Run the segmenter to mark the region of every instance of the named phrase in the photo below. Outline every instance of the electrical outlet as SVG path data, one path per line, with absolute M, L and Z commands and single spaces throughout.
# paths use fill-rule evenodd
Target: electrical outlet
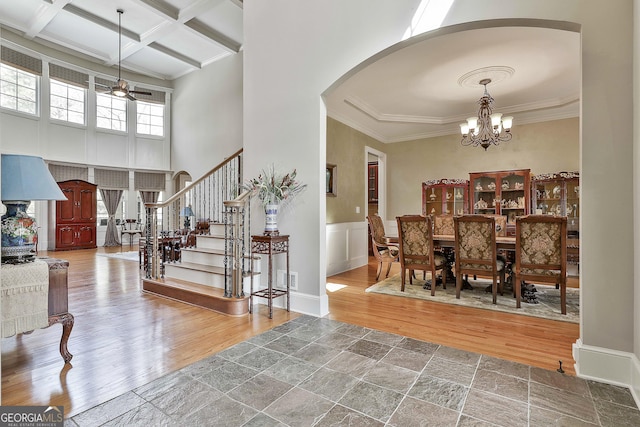
M 277 270 L 276 287 L 282 289 L 286 289 L 286 270 Z M 293 272 L 289 271 L 289 282 L 291 291 L 298 291 L 298 272 Z

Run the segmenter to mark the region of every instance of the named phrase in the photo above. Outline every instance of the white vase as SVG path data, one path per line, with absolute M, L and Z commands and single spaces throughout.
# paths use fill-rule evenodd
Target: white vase
M 264 235 L 279 235 L 278 227 L 277 222 L 277 218 L 279 206 L 278 204 L 266 204 L 265 207 L 265 224 Z

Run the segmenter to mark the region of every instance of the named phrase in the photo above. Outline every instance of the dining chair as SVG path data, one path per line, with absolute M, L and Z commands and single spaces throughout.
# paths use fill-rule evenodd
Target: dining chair
M 433 235 L 446 235 L 453 236 L 455 231 L 454 224 L 453 215 L 447 214 L 433 216 Z M 455 282 L 455 277 L 453 276 L 454 252 L 452 247 L 440 247 L 435 244 L 435 250 L 441 253 L 447 260 L 447 279 L 451 279 Z
M 496 242 L 496 235 L 495 218 L 491 216 L 479 215 L 465 215 L 454 218 L 455 233 L 454 237 L 456 289 L 456 298 L 460 299 L 460 293 L 462 286 L 462 276 L 470 274 L 477 276 L 492 276 L 492 288 L 493 304 L 497 304 L 498 279 L 500 284 L 499 289 L 502 296 L 505 279 L 505 264 L 503 260 L 498 258 Z
M 503 237 L 507 236 L 507 216 L 505 215 L 492 215 L 490 214 L 485 216 L 495 217 L 496 237 Z
M 388 277 L 393 262 L 398 262 L 399 248 L 396 246 L 388 244 L 385 240 L 385 233 L 384 224 L 380 216 L 376 214 L 373 214 L 367 217 L 369 225 L 372 242 L 372 250 L 374 256 L 378 262 L 378 266 L 376 280 L 378 280 L 381 272 L 383 263 L 386 262 L 387 266 L 386 277 Z
M 396 217 L 398 226 L 399 240 L 399 255 L 401 270 L 401 291 L 404 292 L 405 287 L 406 273 L 409 269 L 409 283 L 412 284 L 413 274 L 415 270 L 426 272 L 427 271 L 431 272 L 431 295 L 435 296 L 436 280 L 436 271 L 442 270 L 442 284 L 444 289 L 446 289 L 446 267 L 447 263 L 445 257 L 441 254 L 434 251 L 433 238 L 433 232 L 431 218 L 418 215 L 405 215 Z
M 526 280 L 535 283 L 543 283 L 554 284 L 560 288 L 560 297 L 561 313 L 566 315 L 566 258 L 567 218 L 562 216 L 538 215 L 529 215 L 516 218 L 516 243 L 514 277 L 517 309 L 521 307 L 521 283 Z

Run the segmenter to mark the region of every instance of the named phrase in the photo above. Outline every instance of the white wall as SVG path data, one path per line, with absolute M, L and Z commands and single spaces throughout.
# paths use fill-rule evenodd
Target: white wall
M 287 168 L 297 167 L 301 179 L 309 184 L 309 189 L 297 205 L 295 220 L 287 217 L 280 222 L 281 229 L 291 234 L 294 251 L 291 263 L 300 274 L 300 288 L 318 297 L 319 314 L 326 313 L 325 297 L 326 234 L 324 223 L 325 197 L 321 172 L 325 166 L 325 114 L 320 94 L 334 82 L 369 56 L 400 41 L 420 1 L 327 0 L 313 2 L 273 1 L 245 3 L 244 104 L 245 165 L 247 174 L 255 173 L 269 161 L 279 162 Z M 582 33 L 583 62 L 581 137 L 582 206 L 583 210 L 582 225 L 581 339 L 576 350 L 579 357 L 580 345 L 632 355 L 634 344 L 634 322 L 633 229 L 633 205 L 618 202 L 630 198 L 633 193 L 632 95 L 632 1 L 589 2 L 589 7 L 579 0 L 524 0 L 517 2 L 457 0 L 443 25 L 501 18 L 547 19 L 580 24 Z M 590 365 L 591 375 L 603 377 L 608 375 L 606 368 Z M 615 219 L 611 217 L 611 206 L 616 206 Z M 627 365 L 636 357 L 628 356 Z
M 188 172 L 195 181 L 216 165 L 242 147 L 242 71 L 243 57 L 242 52 L 208 65 L 198 72 L 191 73 L 175 81 L 172 105 L 173 109 L 171 162 L 172 170 Z

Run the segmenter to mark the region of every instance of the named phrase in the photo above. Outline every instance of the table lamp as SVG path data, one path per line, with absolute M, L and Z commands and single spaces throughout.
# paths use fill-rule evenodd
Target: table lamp
M 185 217 L 184 224 L 185 229 L 190 227 L 190 217 L 194 215 L 194 214 L 190 206 L 186 206 L 181 209 L 180 214 L 180 215 Z
M 38 200 L 67 200 L 41 157 L 23 155 L 1 154 L 1 188 L 0 197 L 6 208 L 6 212 L 1 218 L 1 259 L 3 263 L 13 263 L 33 261 L 36 255 L 37 231 L 37 225 L 35 219 L 28 216 L 26 211 L 31 201 Z

